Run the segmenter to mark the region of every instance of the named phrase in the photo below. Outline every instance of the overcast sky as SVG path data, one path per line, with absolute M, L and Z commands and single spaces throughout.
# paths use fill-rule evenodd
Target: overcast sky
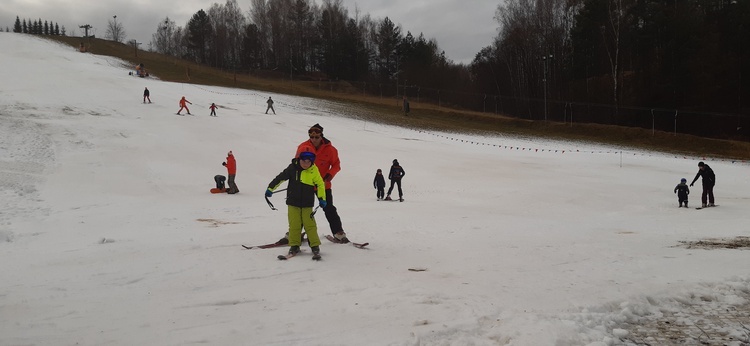
M 225 3 L 225 1 L 191 0 L 164 0 L 160 1 L 146 0 L 113 0 L 95 1 L 73 0 L 0 0 L 0 27 L 12 29 L 16 16 L 27 19 L 53 22 L 65 27 L 68 35 L 82 36 L 83 30 L 78 27 L 87 23 L 93 27 L 90 33 L 103 38 L 106 32 L 107 21 L 117 14 L 117 21 L 122 22 L 127 35 L 126 40 L 135 39 L 139 42 L 143 42 L 142 48 L 147 49 L 152 35 L 161 21 L 167 16 L 175 21 L 176 25 L 184 27 L 192 15 L 200 9 L 206 10 L 214 3 Z M 496 7 L 504 0 L 414 0 L 410 1 L 388 0 L 343 0 L 344 5 L 348 8 L 350 17 L 355 17 L 355 6 L 358 7 L 361 15 L 370 14 L 373 19 L 381 19 L 388 17 L 397 25 L 401 25 L 404 35 L 408 30 L 416 37 L 422 32 L 427 39 L 435 38 L 447 57 L 457 63 L 470 63 L 476 53 L 482 48 L 490 44 L 497 33 L 498 25 L 494 19 Z M 246 16 L 250 8 L 250 0 L 237 0 L 243 12 Z M 318 5 L 323 1 L 315 0 Z

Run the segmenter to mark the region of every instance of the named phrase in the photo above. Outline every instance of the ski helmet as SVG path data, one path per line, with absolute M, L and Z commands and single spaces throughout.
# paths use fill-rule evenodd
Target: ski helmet
M 301 160 L 308 160 L 312 162 L 310 163 L 314 163 L 316 157 L 314 153 L 305 151 L 305 152 L 300 153 L 299 158 Z
M 686 181 L 686 178 L 681 178 L 680 182 L 681 180 L 681 183 L 686 183 L 687 179 Z

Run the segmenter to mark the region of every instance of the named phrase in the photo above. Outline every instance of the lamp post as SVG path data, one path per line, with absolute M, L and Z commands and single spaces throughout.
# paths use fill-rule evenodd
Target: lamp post
M 547 81 L 548 61 L 551 60 L 553 57 L 552 53 L 548 55 L 545 55 L 541 57 L 544 67 L 543 69 L 544 73 L 543 81 L 544 89 L 544 120 L 547 121 Z

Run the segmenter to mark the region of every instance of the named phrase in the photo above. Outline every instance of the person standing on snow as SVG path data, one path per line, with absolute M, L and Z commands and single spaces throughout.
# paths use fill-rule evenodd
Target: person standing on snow
M 177 113 L 177 115 L 181 115 L 180 113 L 184 108 L 187 112 L 187 114 L 192 115 L 189 110 L 189 109 L 186 104 L 192 104 L 190 101 L 186 100 L 185 96 L 182 96 L 181 100 L 179 102 L 180 108 Z
M 378 201 L 383 199 L 385 194 L 384 191 L 385 185 L 386 185 L 384 177 L 381 169 L 377 169 L 377 170 L 373 183 L 374 188 L 377 190 L 376 196 Z
M 236 161 L 231 150 L 230 150 L 227 155 L 226 161 L 221 164 L 226 167 L 228 171 L 228 184 L 229 188 L 226 192 L 230 194 L 234 194 L 240 192 L 235 182 L 236 170 Z
M 325 184 L 315 163 L 317 157 L 314 153 L 305 151 L 299 154 L 290 165 L 275 177 L 269 184 L 265 192 L 265 197 L 271 197 L 275 189 L 282 183 L 288 180 L 286 203 L 288 207 L 288 217 L 289 229 L 288 233 L 289 255 L 295 255 L 299 252 L 302 239 L 302 228 L 306 232 L 309 245 L 313 253 L 313 259 L 320 259 L 319 248 L 321 242 L 317 232 L 317 225 L 313 215 L 313 208 L 316 196 L 321 208 L 326 209 L 326 199 Z
M 399 197 L 399 201 L 403 202 L 403 194 L 401 186 L 401 180 L 405 173 L 405 172 L 396 159 L 394 159 L 391 166 L 388 178 L 391 180 L 391 184 L 386 196 L 385 200 L 392 200 L 390 196 L 395 184 L 397 184 L 398 188 Z
M 698 163 L 699 170 L 693 180 L 689 186 L 692 187 L 695 181 L 700 177 L 702 177 L 702 182 L 703 190 L 701 198 L 702 203 L 702 207 L 715 207 L 714 201 L 715 202 L 714 198 L 713 189 L 715 185 L 715 175 L 712 169 L 702 161 Z
M 682 178 L 679 184 L 675 187 L 674 192 L 678 194 L 678 200 L 680 209 L 684 205 L 687 209 L 688 205 L 688 196 L 690 192 L 688 187 L 686 183 L 686 179 Z
M 151 103 L 150 97 L 150 93 L 146 86 L 143 95 L 143 103 L 145 104 L 148 99 L 148 103 Z
M 266 102 L 268 104 L 267 109 L 265 112 L 266 115 L 269 109 L 274 112 L 273 113 L 275 116 L 275 111 L 273 107 L 274 101 L 273 101 L 270 96 Z
M 216 117 L 217 115 L 216 116 L 216 111 L 215 111 L 217 107 L 215 104 L 216 103 L 212 103 L 210 107 L 209 108 L 211 111 L 210 116 L 212 116 Z

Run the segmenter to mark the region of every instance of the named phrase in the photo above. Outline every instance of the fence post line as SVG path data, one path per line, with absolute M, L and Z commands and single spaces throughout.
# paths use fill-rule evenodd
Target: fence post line
M 674 134 L 676 137 L 677 133 L 677 120 L 678 110 L 675 110 L 674 121 Z

